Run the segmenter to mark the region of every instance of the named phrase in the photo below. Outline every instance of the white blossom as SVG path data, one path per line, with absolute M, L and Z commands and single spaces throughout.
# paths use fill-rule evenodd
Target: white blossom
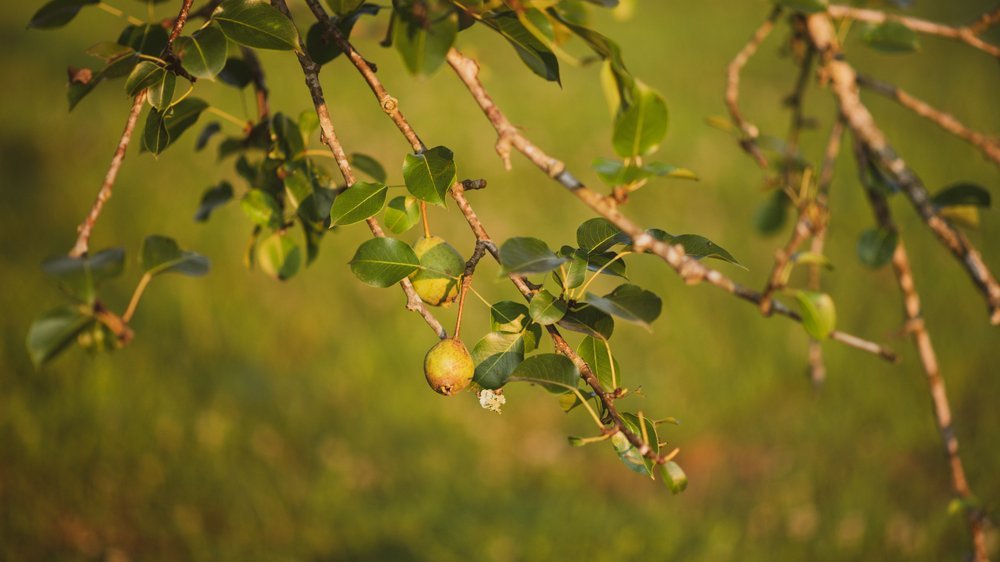
M 489 389 L 484 389 L 479 394 L 480 405 L 485 409 L 499 413 L 501 413 L 501 407 L 506 403 L 506 399 L 504 395 Z

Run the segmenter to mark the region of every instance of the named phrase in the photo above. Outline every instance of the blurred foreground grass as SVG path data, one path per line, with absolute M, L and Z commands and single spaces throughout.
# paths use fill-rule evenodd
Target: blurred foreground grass
M 433 337 L 395 291 L 382 292 L 358 284 L 344 265 L 366 233 L 358 226 L 328 237 L 317 264 L 285 285 L 246 272 L 239 262 L 248 224 L 233 204 L 201 226 L 190 221 L 203 188 L 233 174 L 207 151 L 191 157 L 192 134 L 157 159 L 133 151 L 95 235 L 93 246 L 124 245 L 133 257 L 146 233 L 164 233 L 213 258 L 213 272 L 203 280 L 165 278 L 154 283 L 135 320 L 136 342 L 113 356 L 88 357 L 76 350 L 35 373 L 22 345 L 31 318 L 60 299 L 37 265 L 70 246 L 75 226 L 91 203 L 128 108 L 118 82 L 103 86 L 69 115 L 65 108 L 63 67 L 88 64 L 83 48 L 116 35 L 121 21 L 90 10 L 60 33 L 26 32 L 23 27 L 36 5 L 12 2 L 0 17 L 0 55 L 7 78 L 0 115 L 0 167 L 3 190 L 0 295 L 0 559 L 9 560 L 727 560 L 957 559 L 967 546 L 965 524 L 947 513 L 948 479 L 919 366 L 899 330 L 899 303 L 890 271 L 864 272 L 854 257 L 855 236 L 872 221 L 847 160 L 837 171 L 829 253 L 838 268 L 823 281 L 837 301 L 840 327 L 893 345 L 904 357 L 897 366 L 833 344 L 826 346 L 830 380 L 818 395 L 804 378 L 806 335 L 788 321 L 762 319 L 754 309 L 707 287 L 685 288 L 663 264 L 637 260 L 632 277 L 662 294 L 666 309 L 653 334 L 623 324 L 615 348 L 629 386 L 643 389 L 628 407 L 683 420 L 665 432 L 692 482 L 679 497 L 621 467 L 608 446 L 571 449 L 564 436 L 591 430 L 581 413 L 564 416 L 550 396 L 531 388 L 511 387 L 503 417 L 482 410 L 471 396 L 445 400 L 426 389 L 419 365 Z M 638 2 L 633 20 L 600 25 L 621 43 L 632 72 L 663 92 L 671 108 L 671 128 L 662 158 L 699 172 L 699 184 L 663 181 L 641 191 L 626 209 L 646 225 L 710 236 L 751 268 L 725 271 L 742 282 L 760 285 L 782 235 L 769 240 L 751 234 L 761 175 L 728 137 L 704 125 L 705 116 L 721 113 L 724 66 L 768 10 L 768 1 L 712 2 Z M 462 177 L 488 177 L 490 188 L 469 195 L 495 239 L 529 233 L 557 245 L 568 241 L 588 212 L 519 157 L 507 174 L 494 156 L 492 131 L 449 72 L 418 82 L 402 74 L 396 53 L 378 49 L 379 26 L 358 27 L 358 46 L 380 65 L 380 74 L 426 142 L 455 148 Z M 904 229 L 947 382 L 970 481 L 989 509 L 1000 499 L 999 337 L 967 279 L 899 199 L 893 203 Z M 460 47 L 483 60 L 485 81 L 500 105 L 536 141 L 583 175 L 594 156 L 610 155 L 609 132 L 595 69 L 565 69 L 563 89 L 530 76 L 503 42 L 475 29 L 460 38 Z M 922 53 L 911 57 L 881 55 L 851 46 L 860 65 L 991 133 L 1000 130 L 997 62 L 948 42 L 924 38 Z M 978 181 L 996 193 L 998 173 L 967 146 L 881 99 L 870 99 L 888 134 L 933 189 L 956 180 Z M 340 59 L 323 71 L 336 126 L 347 149 L 374 154 L 393 168 L 407 148 L 347 63 Z M 787 118 L 779 104 L 795 77 L 772 37 L 745 72 L 743 106 L 763 129 L 781 133 Z M 274 108 L 295 115 L 309 105 L 291 54 L 265 56 Z M 990 2 L 920 3 L 917 14 L 955 22 L 970 20 Z M 994 268 L 1000 266 L 1000 225 L 993 211 L 973 238 Z M 826 92 L 812 92 L 807 108 L 825 127 L 808 135 L 807 149 L 818 152 L 833 110 Z M 472 241 L 457 214 L 435 212 L 435 229 L 467 253 Z M 514 296 L 486 270 L 476 285 L 490 299 Z M 138 274 L 133 266 L 108 300 L 122 307 Z M 212 101 L 238 114 L 242 103 L 233 91 L 217 87 Z M 486 330 L 484 309 L 469 317 L 468 334 Z

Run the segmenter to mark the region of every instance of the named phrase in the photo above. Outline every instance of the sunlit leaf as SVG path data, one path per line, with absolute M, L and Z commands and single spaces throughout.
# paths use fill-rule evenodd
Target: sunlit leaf
M 374 238 L 363 243 L 358 249 L 350 262 L 351 270 L 363 283 L 380 288 L 388 287 L 401 281 L 419 268 L 419 260 L 410 246 L 399 240 L 388 238 Z

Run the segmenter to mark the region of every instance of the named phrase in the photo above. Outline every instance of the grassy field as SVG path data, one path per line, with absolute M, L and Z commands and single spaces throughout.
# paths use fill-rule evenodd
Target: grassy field
M 157 158 L 132 151 L 92 241 L 95 247 L 125 245 L 131 261 L 122 282 L 109 287 L 108 302 L 123 307 L 139 274 L 133 259 L 145 234 L 163 233 L 212 258 L 213 271 L 201 280 L 165 277 L 152 285 L 134 321 L 136 341 L 118 353 L 92 357 L 75 349 L 40 371 L 33 370 L 23 344 L 32 317 L 61 301 L 59 292 L 38 268 L 42 259 L 65 252 L 97 190 L 128 109 L 119 83 L 106 84 L 67 114 L 64 68 L 94 63 L 82 50 L 117 35 L 123 21 L 90 9 L 59 33 L 24 30 L 38 2 L 16 2 L 0 14 L 0 59 L 6 78 L 0 122 L 2 184 L 0 279 L 0 560 L 484 560 L 959 560 L 969 543 L 963 518 L 948 513 L 949 479 L 918 361 L 900 331 L 901 308 L 891 270 L 866 271 L 855 259 L 856 236 L 873 221 L 848 159 L 837 168 L 828 254 L 837 267 L 823 282 L 838 304 L 838 326 L 897 348 L 903 359 L 894 366 L 842 345 L 825 345 L 830 379 L 818 394 L 806 380 L 806 334 L 708 287 L 687 287 L 660 261 L 636 259 L 630 277 L 664 297 L 664 313 L 651 332 L 621 324 L 614 347 L 628 385 L 642 390 L 626 407 L 682 420 L 665 434 L 691 479 L 687 492 L 678 496 L 622 467 L 608 445 L 571 449 L 564 437 L 593 431 L 582 412 L 564 415 L 551 395 L 532 387 L 512 386 L 502 417 L 483 410 L 471 394 L 446 400 L 426 389 L 421 359 L 435 339 L 396 291 L 379 291 L 358 283 L 345 264 L 367 234 L 360 225 L 328 237 L 316 264 L 286 284 L 246 271 L 240 262 L 250 225 L 235 204 L 222 209 L 204 226 L 190 220 L 203 188 L 235 175 L 208 151 L 192 156 L 193 134 Z M 737 256 L 750 270 L 718 266 L 740 282 L 760 287 L 785 233 L 766 239 L 753 231 L 753 211 L 761 200 L 762 174 L 727 135 L 706 125 L 706 117 L 723 113 L 724 67 L 770 9 L 768 1 L 636 2 L 632 19 L 597 24 L 621 43 L 631 71 L 665 95 L 672 118 L 662 159 L 697 171 L 700 182 L 660 181 L 636 194 L 625 210 L 644 225 L 708 236 Z M 487 177 L 490 188 L 469 196 L 495 239 L 532 234 L 557 248 L 590 213 L 520 157 L 506 173 L 494 152 L 492 131 L 456 78 L 445 70 L 424 81 L 406 76 L 396 53 L 378 47 L 385 18 L 356 30 L 357 46 L 380 67 L 380 75 L 427 143 L 455 148 L 460 177 Z M 949 391 L 970 482 L 988 510 L 1000 500 L 1000 332 L 988 325 L 982 298 L 901 198 L 891 202 L 904 232 Z M 596 186 L 589 161 L 611 155 L 610 124 L 595 68 L 564 68 L 563 88 L 535 79 L 503 41 L 475 28 L 459 37 L 459 47 L 483 61 L 483 77 L 500 106 L 539 144 Z M 994 59 L 953 42 L 927 38 L 917 56 L 884 55 L 850 41 L 848 54 L 868 73 L 891 81 L 990 134 L 1000 131 L 1000 76 Z M 871 107 L 898 148 L 933 190 L 958 180 L 976 181 L 996 193 L 1000 176 L 975 150 L 885 100 L 871 97 Z M 347 149 L 372 154 L 389 165 L 391 182 L 402 183 L 398 163 L 408 148 L 347 62 L 338 59 L 322 73 L 335 123 Z M 778 55 L 776 35 L 745 70 L 743 108 L 766 131 L 783 134 L 788 116 L 779 103 L 795 80 L 792 63 Z M 295 116 L 310 104 L 291 54 L 265 54 L 273 107 Z M 819 155 L 834 110 L 829 92 L 813 89 L 806 109 L 822 126 L 806 135 L 805 149 Z M 914 14 L 949 22 L 969 21 L 993 2 L 918 3 Z M 1000 220 L 989 210 L 972 238 L 993 268 L 1000 268 Z M 436 230 L 467 255 L 474 241 L 452 207 L 432 214 Z M 232 88 L 208 86 L 206 97 L 228 111 L 242 115 L 244 103 Z M 515 298 L 509 284 L 495 282 L 489 265 L 475 283 L 487 299 Z M 486 333 L 489 311 L 476 305 L 462 334 Z M 990 531 L 991 555 L 1000 555 L 997 533 Z M 143 15 L 141 3 L 114 3 Z

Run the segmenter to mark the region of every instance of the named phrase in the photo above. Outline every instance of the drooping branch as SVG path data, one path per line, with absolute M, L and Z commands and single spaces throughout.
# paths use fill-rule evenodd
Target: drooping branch
M 856 79 L 859 85 L 874 92 L 892 99 L 918 115 L 932 121 L 941 128 L 978 148 L 988 158 L 1000 167 L 1000 143 L 984 134 L 971 129 L 963 124 L 950 114 L 939 110 L 892 84 L 859 74 Z
M 890 21 L 895 21 L 916 32 L 931 35 L 957 40 L 994 57 L 1000 58 L 1000 48 L 979 38 L 980 29 L 985 30 L 997 17 L 994 11 L 986 14 L 970 26 L 956 27 L 917 18 L 892 14 L 877 10 L 841 5 L 830 5 L 826 11 L 834 18 L 841 19 L 845 18 L 873 24 L 880 24 Z
M 568 343 L 553 324 L 546 327 L 556 351 L 571 360 L 577 368 L 582 378 L 591 388 L 604 407 L 615 431 L 621 432 L 640 454 L 658 464 L 666 463 L 666 457 L 658 454 L 646 443 L 626 426 L 614 403 L 616 396 L 605 390 L 591 368 Z M 499 264 L 499 252 L 496 245 L 490 237 L 464 195 L 465 189 L 462 183 L 456 183 L 451 190 L 451 194 L 476 237 L 477 243 L 481 243 Z M 521 275 L 512 274 L 508 276 L 515 286 L 530 303 L 536 291 L 527 284 Z
M 821 13 L 808 16 L 808 27 L 812 41 L 822 55 L 824 70 L 842 113 L 853 133 L 871 154 L 879 165 L 893 175 L 898 185 L 930 229 L 961 263 L 976 286 L 986 299 L 992 324 L 1000 324 L 1000 285 L 983 260 L 981 254 L 969 241 L 965 235 L 943 219 L 932 204 L 928 191 L 914 171 L 896 154 L 859 95 L 855 70 L 843 57 L 833 25 L 828 15 Z
M 934 417 L 948 462 L 953 493 L 962 501 L 973 544 L 975 562 L 987 562 L 988 558 L 983 527 L 983 513 L 973 505 L 973 496 L 967 480 L 962 460 L 959 454 L 959 445 L 954 429 L 945 383 L 940 371 L 935 350 L 922 315 L 920 296 L 916 289 L 908 257 L 903 241 L 899 240 L 892 257 L 892 265 L 903 300 L 906 330 L 911 336 L 919 356 L 928 383 Z M 877 222 L 881 228 L 894 232 L 898 232 L 885 196 L 870 186 L 865 185 L 866 191 Z M 864 186 L 869 162 L 864 147 L 855 141 L 855 156 L 861 181 Z
M 134 99 L 125 126 L 98 194 L 88 214 L 84 220 L 78 227 L 78 235 L 74 245 L 69 253 L 70 257 L 78 258 L 87 254 L 89 249 L 89 240 L 94 226 L 102 211 L 104 206 L 111 196 L 116 179 L 125 157 L 140 113 L 146 98 L 146 93 L 144 89 Z
M 751 38 L 737 54 L 727 67 L 727 85 L 725 93 L 725 101 L 733 123 L 741 133 L 740 146 L 763 168 L 768 168 L 767 160 L 756 143 L 759 133 L 759 129 L 743 117 L 739 107 L 740 80 L 743 67 L 744 67 L 773 29 L 776 21 L 781 12 L 780 7 L 775 7 L 764 22 L 754 32 Z
M 350 58 L 376 97 L 383 109 L 415 150 L 420 151 L 424 149 L 424 145 L 399 109 L 396 99 L 389 94 L 367 62 L 333 25 L 322 6 L 313 0 L 306 0 L 320 23 L 324 24 L 329 34 L 336 39 L 340 47 Z M 548 326 L 547 330 L 557 352 L 570 359 L 604 406 L 613 427 L 612 432 L 621 432 L 632 445 L 645 457 L 657 464 L 663 464 L 669 460 L 666 456 L 659 455 L 638 435 L 630 431 L 614 405 L 615 396 L 604 389 L 590 367 L 565 340 L 555 326 Z M 499 263 L 500 254 L 498 248 L 488 234 L 472 207 L 464 196 L 466 189 L 481 189 L 486 186 L 484 181 L 468 180 L 454 184 L 450 191 L 477 240 L 476 253 L 486 251 Z M 521 275 L 510 273 L 509 278 L 518 290 L 529 302 L 537 292 L 537 288 Z M 467 288 L 466 283 L 471 281 L 471 275 L 463 275 L 463 296 Z M 479 260 L 475 255 L 468 263 L 473 269 Z M 386 100 L 392 100 L 387 106 Z
M 704 281 L 741 299 L 759 306 L 762 294 L 737 283 L 723 274 L 686 255 L 682 247 L 672 245 L 656 240 L 644 229 L 627 218 L 617 207 L 612 200 L 590 189 L 568 172 L 564 163 L 548 155 L 524 136 L 506 117 L 486 91 L 478 77 L 478 63 L 452 48 L 447 55 L 447 60 L 469 91 L 498 134 L 497 151 L 505 161 L 509 161 L 511 148 L 520 152 L 553 179 L 582 201 L 599 215 L 607 219 L 630 237 L 637 252 L 647 251 L 658 256 L 670 265 L 687 284 L 696 284 Z M 895 360 L 895 354 L 886 347 L 840 331 L 835 331 L 830 334 L 831 339 L 877 355 L 889 361 Z M 802 318 L 797 312 L 776 301 L 773 305 L 773 312 L 799 322 Z
M 312 61 L 307 54 L 299 52 L 297 56 L 320 124 L 322 142 L 329 148 L 348 187 L 356 183 L 348 157 L 339 141 L 334 129 L 319 77 L 319 65 Z M 418 296 L 409 279 L 404 278 L 399 284 L 407 298 L 407 309 L 418 313 L 439 338 L 446 338 L 448 333 Z M 374 237 L 386 237 L 376 218 L 372 217 L 366 221 Z M 290 18 L 290 14 L 284 0 L 272 0 L 272 4 Z
M 338 47 L 348 58 L 361 74 L 377 99 L 381 108 L 391 119 L 410 144 L 414 151 L 419 153 L 424 151 L 426 147 L 400 110 L 398 100 L 389 94 L 376 75 L 375 71 L 372 67 L 360 54 L 340 31 L 317 0 L 305 0 L 316 18 L 324 27 L 328 38 L 334 41 Z

